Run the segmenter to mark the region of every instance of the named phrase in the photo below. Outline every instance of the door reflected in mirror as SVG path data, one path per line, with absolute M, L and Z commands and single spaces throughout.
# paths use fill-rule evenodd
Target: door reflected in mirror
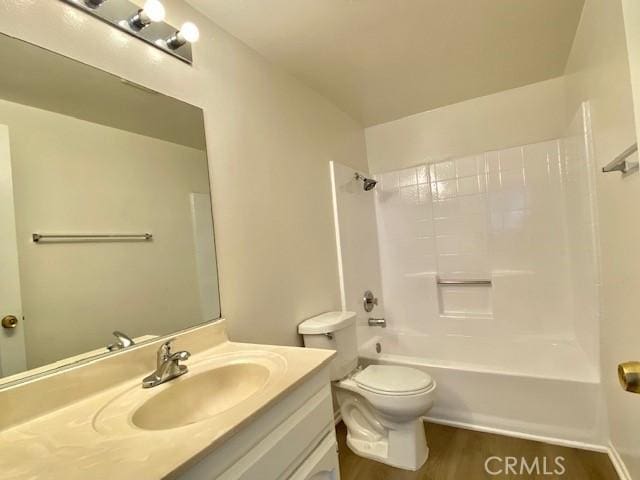
M 118 349 L 221 317 L 208 169 L 202 110 L 198 108 L 30 44 L 0 34 L 0 55 L 3 59 L 0 87 L 0 219 L 3 229 L 0 238 L 0 319 L 14 317 L 15 322 L 3 321 L 0 330 L 0 372 L 5 382 Z

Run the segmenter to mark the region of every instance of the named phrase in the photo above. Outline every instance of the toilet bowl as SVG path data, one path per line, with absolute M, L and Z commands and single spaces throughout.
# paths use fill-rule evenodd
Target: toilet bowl
M 432 406 L 436 384 L 428 375 L 418 370 L 406 367 L 371 365 L 335 383 L 337 398 L 342 418 L 347 428 L 347 444 L 356 454 L 400 468 L 410 470 L 418 470 L 428 459 L 428 450 L 422 418 Z
M 414 368 L 389 365 L 370 365 L 365 368 L 358 368 L 357 344 L 355 332 L 355 314 L 351 312 L 329 312 L 305 321 L 299 325 L 298 332 L 303 335 L 305 347 L 336 349 L 336 354 L 331 364 L 331 377 L 342 417 L 347 429 L 347 445 L 358 455 L 400 468 L 417 471 L 428 459 L 428 450 L 422 418 L 433 405 L 436 383 L 428 374 Z

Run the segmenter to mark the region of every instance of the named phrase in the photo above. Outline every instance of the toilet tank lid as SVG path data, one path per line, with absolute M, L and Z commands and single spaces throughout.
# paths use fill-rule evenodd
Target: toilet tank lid
M 299 324 L 298 329 L 298 334 L 322 334 L 334 332 L 345 328 L 354 324 L 356 316 L 355 312 L 327 312 L 317 316 L 308 319 Z

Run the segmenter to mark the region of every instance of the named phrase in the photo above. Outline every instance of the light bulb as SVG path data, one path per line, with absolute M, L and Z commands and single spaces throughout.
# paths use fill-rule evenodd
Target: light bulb
M 185 22 L 182 26 L 180 30 L 166 40 L 166 46 L 171 49 L 174 50 L 184 45 L 188 42 L 193 43 L 198 40 L 200 35 L 198 27 L 194 23 L 190 22 Z
M 185 22 L 181 27 L 179 33 L 183 36 L 185 40 L 191 43 L 197 42 L 200 36 L 200 33 L 198 28 L 194 23 L 190 22 Z
M 139 10 L 135 15 L 131 17 L 128 21 L 129 26 L 134 30 L 138 31 L 148 26 L 153 22 L 159 22 L 165 19 L 165 8 L 159 0 L 147 0 L 144 5 L 143 9 Z
M 146 16 L 152 22 L 159 22 L 164 20 L 165 16 L 165 8 L 159 0 L 147 0 L 145 3 L 141 14 Z

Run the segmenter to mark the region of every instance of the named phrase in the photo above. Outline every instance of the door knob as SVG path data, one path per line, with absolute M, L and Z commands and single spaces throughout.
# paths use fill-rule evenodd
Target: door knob
M 18 321 L 17 317 L 16 317 L 12 315 L 8 315 L 1 319 L 1 324 L 3 328 L 10 329 L 16 328 Z
M 621 386 L 625 390 L 634 393 L 640 393 L 640 362 L 636 361 L 632 361 L 628 362 L 625 362 L 618 365 L 618 375 Z

